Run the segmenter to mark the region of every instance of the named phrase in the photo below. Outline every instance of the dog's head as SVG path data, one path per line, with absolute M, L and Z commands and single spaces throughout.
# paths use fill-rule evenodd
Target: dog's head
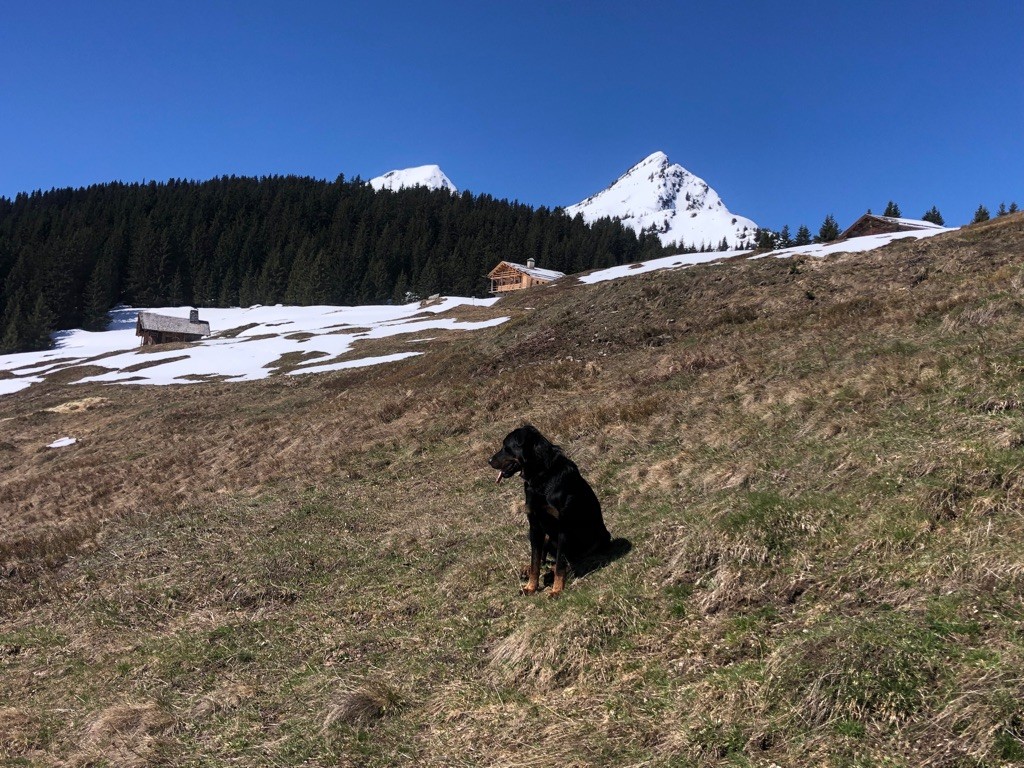
M 497 478 L 498 483 L 518 473 L 530 474 L 542 470 L 551 464 L 560 453 L 559 449 L 549 441 L 532 425 L 527 424 L 509 433 L 503 441 L 501 449 L 488 460 L 491 467 L 500 471 Z

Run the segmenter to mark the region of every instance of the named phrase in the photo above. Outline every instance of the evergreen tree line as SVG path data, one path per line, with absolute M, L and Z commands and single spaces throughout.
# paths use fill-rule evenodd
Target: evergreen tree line
M 52 330 L 79 327 L 102 329 L 112 306 L 248 306 L 253 304 L 344 305 L 403 302 L 440 292 L 473 297 L 487 294 L 485 275 L 501 260 L 523 262 L 534 257 L 538 266 L 569 273 L 633 262 L 665 255 L 657 235 L 636 233 L 609 219 L 589 225 L 556 209 L 537 208 L 484 195 L 418 188 L 377 192 L 359 179 L 326 181 L 290 176 L 258 178 L 224 177 L 204 182 L 116 183 L 19 195 L 13 200 L 0 197 L 0 352 L 46 348 Z
M 945 222 L 937 207 L 933 207 L 924 213 L 921 219 L 944 227 Z M 981 223 L 990 219 L 990 212 L 986 206 L 982 203 L 976 210 L 970 223 Z M 1005 202 L 1001 202 L 996 213 L 997 217 L 1015 213 L 1019 210 L 1016 202 L 1011 202 L 1010 207 L 1006 206 Z M 901 217 L 900 208 L 895 202 L 889 201 L 884 216 Z
M 980 223 L 989 220 L 991 216 L 987 207 L 981 204 L 975 212 L 974 216 L 971 223 Z M 999 217 L 1018 212 L 1019 208 L 1016 202 L 1011 202 L 1008 209 L 1005 202 L 1001 202 L 997 210 L 996 216 Z

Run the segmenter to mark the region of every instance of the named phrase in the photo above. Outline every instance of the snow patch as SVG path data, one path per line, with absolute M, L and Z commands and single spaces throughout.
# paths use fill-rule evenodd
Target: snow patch
M 4 379 L 0 380 L 0 396 L 7 394 L 11 394 L 31 386 L 31 384 L 40 382 L 42 379 L 38 377 L 31 377 L 27 376 L 22 378 Z

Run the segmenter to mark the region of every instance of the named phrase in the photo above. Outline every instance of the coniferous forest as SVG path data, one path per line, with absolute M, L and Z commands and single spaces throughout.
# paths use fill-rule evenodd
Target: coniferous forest
M 327 181 L 291 176 L 255 178 L 225 177 L 203 182 L 183 181 L 102 184 L 80 189 L 59 189 L 0 199 L 0 353 L 48 347 L 51 331 L 76 327 L 103 329 L 107 311 L 119 303 L 135 306 L 248 306 L 253 304 L 344 305 L 403 302 L 437 293 L 472 296 L 487 295 L 486 274 L 501 260 L 523 262 L 532 257 L 538 266 L 570 273 L 642 260 L 664 255 L 656 235 L 640 235 L 608 219 L 588 225 L 561 212 L 479 195 L 418 188 L 378 192 L 360 179 Z

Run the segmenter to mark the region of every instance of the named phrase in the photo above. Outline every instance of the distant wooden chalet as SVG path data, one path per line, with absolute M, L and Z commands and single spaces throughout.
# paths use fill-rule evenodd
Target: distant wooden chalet
M 545 284 L 564 276 L 564 273 L 552 270 L 536 268 L 534 259 L 529 259 L 525 265 L 506 261 L 500 262 L 487 276 L 491 282 L 490 293 L 497 294 L 519 290 L 533 286 Z
M 943 229 L 943 227 L 926 221 L 882 216 L 866 213 L 858 219 L 840 235 L 839 239 L 846 239 L 856 237 L 905 231 L 915 231 L 933 229 Z
M 210 326 L 208 322 L 198 320 L 198 310 L 192 309 L 188 319 L 184 318 L 162 315 L 150 312 L 140 312 L 137 319 L 136 330 L 136 335 L 142 337 L 142 346 L 174 342 L 190 342 L 197 341 L 203 337 L 210 334 Z

